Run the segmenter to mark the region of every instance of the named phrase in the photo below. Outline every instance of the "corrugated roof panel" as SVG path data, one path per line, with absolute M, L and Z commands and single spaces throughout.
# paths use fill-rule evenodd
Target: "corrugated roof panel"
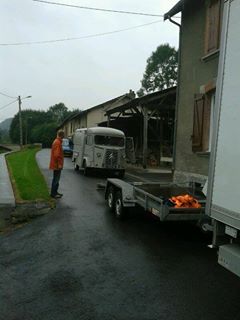
M 168 20 L 166 19 L 170 18 L 176 14 L 182 11 L 183 5 L 184 4 L 184 0 L 180 0 L 176 5 L 165 14 L 164 15 L 164 20 Z

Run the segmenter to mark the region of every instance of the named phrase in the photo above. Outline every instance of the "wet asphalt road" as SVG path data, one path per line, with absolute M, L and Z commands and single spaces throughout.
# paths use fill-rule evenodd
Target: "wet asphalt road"
M 73 171 L 71 159 L 66 159 L 61 179 L 61 189 L 65 197 L 58 201 L 56 210 L 9 234 L 0 236 L 0 319 L 9 320 L 70 320 L 75 319 L 100 320 L 216 320 L 240 320 L 240 279 L 217 264 L 216 252 L 206 248 L 211 239 L 202 233 L 192 225 L 172 223 L 162 224 L 143 213 L 137 212 L 124 221 L 117 221 L 106 208 L 102 191 L 96 191 L 96 183 L 105 180 L 100 177 L 86 177 Z M 47 170 L 49 158 L 48 150 L 43 150 L 38 155 L 39 163 L 49 183 L 51 179 L 51 173 Z

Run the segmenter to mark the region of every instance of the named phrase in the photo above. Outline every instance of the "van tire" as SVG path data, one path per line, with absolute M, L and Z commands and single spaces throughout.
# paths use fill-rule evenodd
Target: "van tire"
M 89 171 L 86 165 L 86 161 L 84 159 L 83 163 L 83 167 L 82 165 L 83 169 L 83 175 L 86 176 L 88 175 Z
M 118 175 L 120 179 L 123 179 L 125 174 L 125 170 L 121 170 L 121 172 L 120 170 Z
M 77 171 L 79 170 L 79 166 L 74 162 L 74 170 Z

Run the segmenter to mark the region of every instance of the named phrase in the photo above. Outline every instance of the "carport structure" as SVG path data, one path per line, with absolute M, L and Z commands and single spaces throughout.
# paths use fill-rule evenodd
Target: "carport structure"
M 163 157 L 172 157 L 174 134 L 174 122 L 176 98 L 176 87 L 171 88 L 149 94 L 139 98 L 134 99 L 123 105 L 106 111 L 107 123 L 106 122 L 99 124 L 123 130 L 127 137 L 133 137 L 137 159 L 142 164 L 144 168 L 148 165 L 160 165 L 161 159 Z

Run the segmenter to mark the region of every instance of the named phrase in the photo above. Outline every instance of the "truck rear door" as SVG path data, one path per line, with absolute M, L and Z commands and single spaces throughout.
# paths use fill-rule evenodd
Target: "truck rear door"
M 208 193 L 208 200 L 207 207 L 209 215 L 213 218 L 235 228 L 240 229 L 240 134 L 240 62 L 239 58 L 240 46 L 239 36 L 240 26 L 240 1 L 236 0 L 225 1 L 224 6 L 223 27 L 222 32 L 218 78 L 216 97 L 215 114 L 213 140 L 213 152 L 211 152 Z

